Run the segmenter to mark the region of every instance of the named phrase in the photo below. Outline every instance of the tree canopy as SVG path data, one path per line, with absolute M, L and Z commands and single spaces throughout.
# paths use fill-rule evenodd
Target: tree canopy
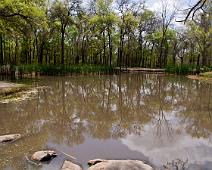
M 0 4 L 0 65 L 10 64 L 13 65 L 32 64 L 53 65 L 62 65 L 66 66 L 75 65 L 100 65 L 126 67 L 137 67 L 165 68 L 169 66 L 184 65 L 195 66 L 211 66 L 212 61 L 211 56 L 211 15 L 210 11 L 211 7 L 207 0 L 200 1 L 191 9 L 194 13 L 190 12 L 185 16 L 186 24 L 184 29 L 174 29 L 171 25 L 174 21 L 175 10 L 171 15 L 167 13 L 168 6 L 164 5 L 160 14 L 147 8 L 144 2 L 133 3 L 135 1 L 115 0 L 91 0 L 86 3 L 80 0 L 66 0 L 62 1 L 56 0 L 52 2 L 44 0 L 3 0 Z M 188 17 L 192 15 L 193 20 Z

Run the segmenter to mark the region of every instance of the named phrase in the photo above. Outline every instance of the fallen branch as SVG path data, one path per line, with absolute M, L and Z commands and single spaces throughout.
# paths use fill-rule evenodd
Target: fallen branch
M 58 151 L 60 152 L 66 156 L 67 156 L 72 159 L 76 160 L 77 158 L 74 157 L 62 151 Z

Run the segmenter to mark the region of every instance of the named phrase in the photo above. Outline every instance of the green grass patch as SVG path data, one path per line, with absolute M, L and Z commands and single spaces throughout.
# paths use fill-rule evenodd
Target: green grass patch
M 200 76 L 207 78 L 212 78 L 212 72 L 206 72 L 204 73 L 200 73 Z
M 112 67 L 104 66 L 85 65 L 71 66 L 64 66 L 46 65 L 21 65 L 23 66 L 18 66 L 18 69 L 20 73 L 26 73 L 39 72 L 40 74 L 49 75 L 61 75 L 71 73 L 79 73 L 83 74 L 90 73 L 97 73 L 95 72 L 104 73 L 109 73 L 113 72 L 113 68 Z
M 182 75 L 191 74 L 202 73 L 207 72 L 212 70 L 212 67 L 198 67 L 194 65 L 178 65 L 174 66 L 170 65 L 165 68 L 165 69 L 167 73 L 173 74 L 177 74 Z
M 180 66 L 182 65 L 170 66 L 172 65 L 168 66 L 165 68 L 165 69 L 167 73 L 174 74 L 178 74 L 183 75 L 188 74 L 194 72 L 195 68 L 195 67 L 184 65 Z

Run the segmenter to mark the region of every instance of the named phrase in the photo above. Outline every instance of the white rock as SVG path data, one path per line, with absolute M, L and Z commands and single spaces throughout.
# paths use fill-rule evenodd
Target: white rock
M 101 162 L 99 162 L 99 159 L 94 165 L 87 169 L 90 170 L 152 170 L 154 169 L 150 166 L 146 164 L 141 161 L 135 160 L 104 160 Z M 95 160 L 94 160 L 91 162 L 95 162 Z
M 63 165 L 61 170 L 82 170 L 82 168 L 80 166 L 73 163 L 69 161 L 65 161 Z
M 16 140 L 21 138 L 21 135 L 19 134 L 8 134 L 10 135 L 6 135 L 0 136 L 0 143 L 12 142 Z
M 56 157 L 57 155 L 55 151 L 51 151 L 47 150 L 48 151 L 38 151 L 34 153 L 31 157 L 32 160 L 36 161 L 45 162 L 43 161 L 48 161 Z

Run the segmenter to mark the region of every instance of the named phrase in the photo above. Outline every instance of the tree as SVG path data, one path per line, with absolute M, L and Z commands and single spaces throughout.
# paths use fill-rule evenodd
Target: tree
M 46 23 L 45 12 L 45 1 L 38 1 L 34 0 L 30 1 L 16 0 L 5 0 L 1 2 L 0 7 L 0 51 L 0 59 L 0 65 L 5 64 L 4 59 L 6 62 L 6 45 L 5 43 L 7 39 L 10 41 L 9 50 L 8 49 L 9 59 L 11 56 L 12 58 L 11 53 L 14 47 L 15 49 L 15 63 L 17 60 L 18 46 L 20 37 L 28 36 L 29 38 L 33 32 L 33 28 L 43 26 L 41 27 L 45 27 Z M 14 42 L 15 40 L 15 48 L 12 42 Z
M 180 22 L 184 22 L 184 23 L 188 20 L 190 16 L 192 16 L 192 20 L 194 20 L 195 14 L 198 12 L 196 11 L 203 10 L 205 12 L 203 8 L 205 5 L 207 1 L 208 3 L 208 0 L 198 0 L 193 6 L 185 10 L 185 11 L 188 10 L 189 10 L 184 20 L 177 21 Z
M 92 65 L 116 66 L 123 67 L 142 67 L 165 68 L 170 65 L 177 67 L 184 64 L 195 67 L 195 65 L 210 66 L 212 60 L 210 56 L 211 46 L 211 24 L 210 20 L 211 16 L 211 7 L 209 0 L 203 1 L 196 6 L 195 10 L 202 5 L 201 10 L 195 11 L 194 20 L 188 21 L 184 31 L 173 28 L 172 26 L 176 11 L 175 6 L 174 8 L 169 6 L 168 0 L 161 0 L 162 4 L 162 11 L 157 13 L 146 8 L 145 1 L 123 0 L 92 0 L 86 1 L 87 5 L 81 0 L 55 0 L 50 2 L 45 0 L 40 1 L 36 0 L 2 0 L 0 7 L 0 65 L 9 64 L 13 65 L 28 64 L 49 65 L 53 64 L 62 66 L 79 65 Z
M 162 0 L 162 10 L 161 14 L 162 24 L 161 32 L 162 30 L 162 35 L 160 43 L 159 52 L 159 59 L 158 63 L 159 67 L 163 67 L 166 66 L 167 59 L 167 55 L 165 51 L 167 49 L 164 46 L 164 45 L 166 42 L 166 34 L 169 27 L 171 23 L 174 18 L 176 12 L 175 10 L 171 12 L 171 14 L 168 13 L 168 1 L 164 0 Z
M 62 65 L 65 64 L 65 32 L 68 25 L 69 24 L 72 22 L 71 17 L 71 13 L 72 7 L 68 1 L 60 2 L 62 1 L 55 1 L 52 6 L 51 9 L 51 18 L 54 19 L 55 22 L 59 21 L 60 22 L 61 40 L 61 63 Z

